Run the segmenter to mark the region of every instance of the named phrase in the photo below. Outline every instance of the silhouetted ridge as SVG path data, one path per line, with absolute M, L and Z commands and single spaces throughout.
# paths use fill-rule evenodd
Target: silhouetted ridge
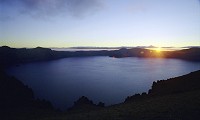
M 86 104 L 90 105 L 94 105 L 93 102 L 94 101 L 89 100 L 87 97 L 83 96 L 80 98 L 75 102 L 74 101 L 74 106 L 77 106 Z
M 173 78 L 172 78 L 165 80 L 158 80 L 157 82 L 153 82 L 152 88 L 149 90 L 148 94 L 144 93 L 140 94 L 136 94 L 132 96 L 128 96 L 125 100 L 125 102 L 132 102 L 138 100 L 146 99 L 150 97 L 157 96 L 169 95 L 171 94 L 187 92 L 189 91 L 200 90 L 200 70 L 197 71 L 193 72 L 192 72 L 188 74 L 181 76 Z
M 192 48 L 183 50 L 173 51 L 163 51 L 158 53 L 158 52 L 154 50 L 150 50 L 141 48 L 133 48 L 131 49 L 122 49 L 113 51 L 110 56 L 111 57 L 121 58 L 126 57 L 137 57 L 154 58 L 176 58 L 186 60 L 196 61 L 200 61 L 200 48 Z
M 200 70 L 194 72 L 192 72 L 188 74 L 181 76 L 173 78 L 172 78 L 165 80 L 160 80 L 156 82 L 153 82 L 152 89 L 149 90 L 149 94 L 152 95 L 161 95 L 177 93 L 188 91 L 199 90 L 200 88 Z
M 19 64 L 24 63 L 40 61 L 44 61 L 57 59 L 71 57 L 77 57 L 96 56 L 107 56 L 119 58 L 128 57 L 142 57 L 149 58 L 147 57 L 154 58 L 176 58 L 186 60 L 196 61 L 200 61 L 200 48 L 192 48 L 184 50 L 174 51 L 163 51 L 158 54 L 157 51 L 140 48 L 133 48 L 129 49 L 125 48 L 122 48 L 118 50 L 113 50 L 109 51 L 105 50 L 97 51 L 70 51 L 54 51 L 48 48 L 45 48 L 39 47 L 31 49 L 21 48 L 15 49 L 17 48 L 11 48 L 7 46 L 4 46 L 0 47 L 0 68 L 4 68 L 5 67 Z
M 29 104 L 34 99 L 34 95 L 32 90 L 26 86 L 24 86 L 22 82 L 13 77 L 11 77 L 4 74 L 6 73 L 0 72 L 0 92 L 1 108 L 5 108 L 18 107 L 26 106 L 26 104 Z
M 54 113 L 56 111 L 53 107 L 51 103 L 45 100 L 43 100 L 35 99 L 34 96 L 32 89 L 28 88 L 27 86 L 23 85 L 23 83 L 15 78 L 7 75 L 4 71 L 0 70 L 0 113 L 1 119 L 8 119 L 13 120 L 11 119 L 16 119 L 15 117 L 17 116 L 22 119 L 28 119 L 27 117 L 35 118 L 39 117 L 44 116 L 50 113 Z
M 103 102 L 99 102 L 97 105 L 93 103 L 93 101 L 88 99 L 87 97 L 83 96 L 81 97 L 76 101 L 75 101 L 73 106 L 71 108 L 67 109 L 72 112 L 85 112 L 93 110 L 97 110 L 103 107 L 104 107 L 104 103 Z

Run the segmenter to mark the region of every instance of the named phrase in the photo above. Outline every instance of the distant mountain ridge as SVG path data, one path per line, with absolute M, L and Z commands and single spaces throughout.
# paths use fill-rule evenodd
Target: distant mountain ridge
M 200 48 L 191 48 L 182 50 L 172 51 L 163 51 L 159 53 L 155 50 L 152 50 L 140 48 L 133 48 L 129 49 L 125 48 L 122 48 L 118 50 L 110 50 L 90 51 L 55 51 L 48 48 L 44 48 L 40 47 L 28 49 L 26 48 L 11 48 L 7 46 L 3 46 L 1 47 L 0 48 L 0 67 L 5 67 L 18 64 L 31 62 L 42 61 L 54 60 L 57 59 L 71 57 L 78 57 L 97 56 L 107 56 L 119 58 L 128 57 L 140 57 L 149 58 L 147 57 L 156 58 L 174 58 L 186 60 L 195 61 L 200 61 Z
M 113 47 L 103 47 L 89 46 L 83 46 L 69 47 L 51 47 L 49 48 L 56 49 L 54 48 L 59 49 L 118 49 L 125 48 L 129 49 L 134 48 L 194 48 L 192 47 L 200 48 L 200 46 L 191 46 L 177 47 L 170 46 L 160 47 L 155 46 L 151 45 L 147 46 L 127 46 Z

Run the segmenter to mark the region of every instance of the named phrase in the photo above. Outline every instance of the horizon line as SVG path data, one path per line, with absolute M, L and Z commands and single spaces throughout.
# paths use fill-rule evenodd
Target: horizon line
M 113 47 L 105 46 L 107 47 L 97 46 L 80 46 L 66 47 L 44 47 L 40 46 L 34 47 L 12 47 L 5 45 L 4 45 L 0 46 L 1 47 L 6 46 L 12 48 L 35 48 L 40 47 L 44 48 L 57 49 L 109 49 L 124 48 L 169 48 L 167 49 L 174 48 L 187 48 L 200 47 L 200 45 L 192 46 L 180 46 L 182 47 L 178 46 L 180 47 L 170 46 L 155 46 L 151 45 L 147 46 L 117 46 Z

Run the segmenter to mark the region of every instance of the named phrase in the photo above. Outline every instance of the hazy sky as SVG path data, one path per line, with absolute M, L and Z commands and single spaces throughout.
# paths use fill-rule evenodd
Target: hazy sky
M 84 46 L 105 46 L 109 47 L 116 46 L 143 46 L 147 45 L 162 46 L 173 46 L 177 47 L 184 46 L 200 46 L 200 0 L 0 0 L 0 46 L 7 45 L 13 47 L 34 47 L 38 46 L 47 47 L 61 47 Z

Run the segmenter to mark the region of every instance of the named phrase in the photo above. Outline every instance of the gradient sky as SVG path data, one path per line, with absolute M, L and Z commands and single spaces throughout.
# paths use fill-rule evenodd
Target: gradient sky
M 147 46 L 151 45 L 158 46 L 172 46 L 176 47 L 189 46 L 200 46 L 200 0 L 0 0 L 0 46 L 6 45 L 13 47 L 35 47 L 39 46 L 44 47 L 61 47 L 84 46 L 100 46 L 104 47 L 127 46 Z

